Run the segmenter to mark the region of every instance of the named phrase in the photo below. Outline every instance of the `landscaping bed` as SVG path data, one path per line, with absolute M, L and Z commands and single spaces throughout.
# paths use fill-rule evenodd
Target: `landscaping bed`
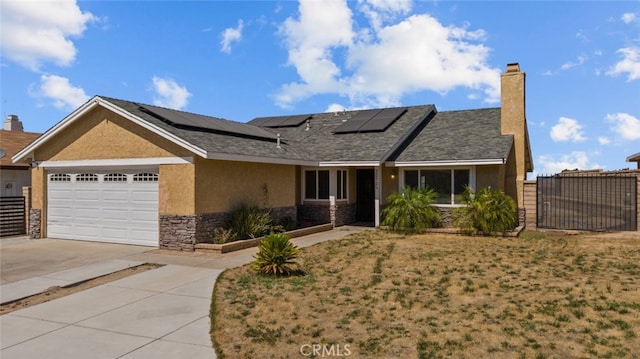
M 260 242 L 265 238 L 263 237 L 260 237 L 251 239 L 239 240 L 222 244 L 200 243 L 195 245 L 195 251 L 207 252 L 226 253 L 239 250 L 258 246 Z M 334 226 L 331 224 L 324 224 L 315 226 L 298 229 L 285 232 L 285 234 L 291 238 L 294 238 L 331 230 Z

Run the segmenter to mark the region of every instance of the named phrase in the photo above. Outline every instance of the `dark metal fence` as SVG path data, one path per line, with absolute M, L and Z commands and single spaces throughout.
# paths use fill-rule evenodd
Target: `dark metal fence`
M 25 197 L 0 197 L 0 237 L 15 235 L 26 234 L 25 206 Z
M 537 228 L 543 228 L 600 231 L 637 231 L 637 178 L 633 176 L 585 176 L 557 175 L 551 176 L 537 177 Z

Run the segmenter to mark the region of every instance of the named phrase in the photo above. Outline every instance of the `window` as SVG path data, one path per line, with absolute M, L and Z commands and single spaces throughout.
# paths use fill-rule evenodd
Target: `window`
M 105 175 L 103 181 L 106 182 L 127 182 L 127 175 L 122 173 L 111 173 Z
M 305 172 L 305 199 L 329 199 L 329 170 L 309 170 Z
M 83 174 L 78 174 L 76 177 L 76 182 L 96 182 L 98 181 L 98 177 L 96 174 L 90 173 L 81 173 Z
M 466 186 L 470 185 L 470 169 L 436 169 L 432 170 L 404 170 L 404 186 L 425 188 L 426 187 L 433 189 L 437 194 L 436 204 L 461 204 L 463 199 L 463 194 Z
M 139 173 L 134 175 L 133 180 L 135 182 L 158 182 L 158 174 L 150 173 Z
M 337 188 L 336 199 L 338 200 L 342 200 L 347 199 L 348 194 L 347 193 L 347 184 L 348 178 L 347 171 L 345 170 L 338 170 L 337 173 L 336 180 Z
M 68 174 L 52 174 L 50 177 L 50 182 L 70 182 L 71 180 L 71 176 Z

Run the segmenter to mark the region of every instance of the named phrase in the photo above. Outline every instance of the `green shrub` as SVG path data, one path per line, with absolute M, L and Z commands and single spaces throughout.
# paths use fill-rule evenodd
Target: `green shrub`
M 513 199 L 502 192 L 488 187 L 482 189 L 475 193 L 467 187 L 464 196 L 465 207 L 456 208 L 453 213 L 454 220 L 453 223 L 465 231 L 472 234 L 480 232 L 486 235 L 501 233 L 514 229 L 518 223 L 518 217 L 516 205 Z
M 295 219 L 291 217 L 288 216 L 279 218 L 277 222 L 278 226 L 282 227 L 283 232 L 284 231 L 288 231 L 296 229 L 297 225 L 297 223 Z
M 428 188 L 418 188 L 406 187 L 399 193 L 394 193 L 387 198 L 388 205 L 381 212 L 382 218 L 382 225 L 389 226 L 391 230 L 395 231 L 414 232 L 422 232 L 424 229 L 439 226 L 441 222 L 441 214 L 439 210 L 431 205 L 436 201 L 437 195 L 434 191 Z
M 251 206 L 244 204 L 230 212 L 227 216 L 225 223 L 225 228 L 235 233 L 237 239 L 246 239 L 260 237 L 270 232 L 272 228 L 272 219 L 269 210 L 263 209 L 256 206 Z
M 299 253 L 299 249 L 293 245 L 288 236 L 281 233 L 271 233 L 264 238 L 258 247 L 258 251 L 253 257 L 255 260 L 251 263 L 251 267 L 255 270 L 261 273 L 271 275 L 289 275 L 293 273 L 298 265 L 295 261 Z

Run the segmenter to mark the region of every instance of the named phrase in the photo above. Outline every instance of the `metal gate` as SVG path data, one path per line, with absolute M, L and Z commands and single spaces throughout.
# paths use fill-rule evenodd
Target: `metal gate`
M 0 197 L 0 237 L 15 235 L 26 234 L 25 208 L 25 197 Z
M 537 228 L 543 228 L 600 231 L 637 231 L 637 178 L 633 176 L 575 176 L 557 175 L 553 176 L 537 177 Z

